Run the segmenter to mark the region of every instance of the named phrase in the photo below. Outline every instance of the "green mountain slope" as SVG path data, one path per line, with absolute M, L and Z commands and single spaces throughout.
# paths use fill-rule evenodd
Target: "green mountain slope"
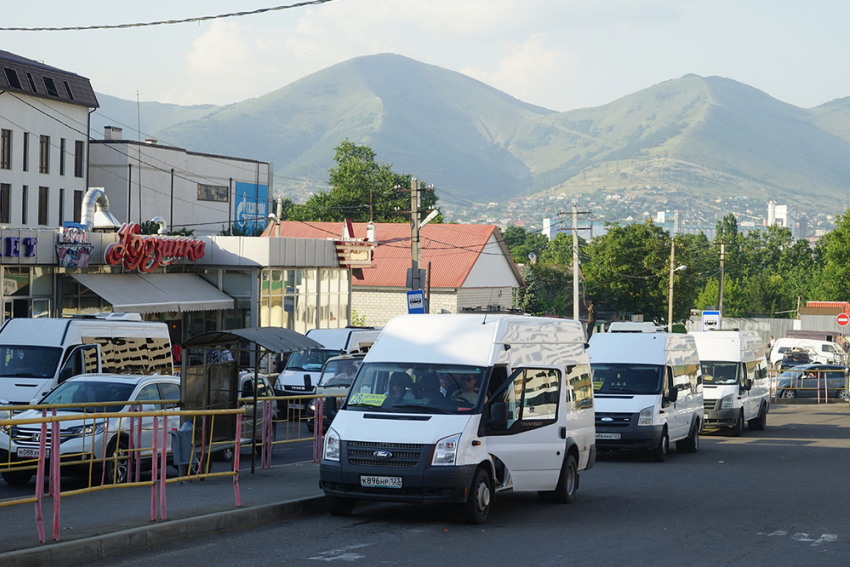
M 135 140 L 141 138 L 152 137 L 156 138 L 162 130 L 179 123 L 197 120 L 222 108 L 214 105 L 203 105 L 185 106 L 152 102 L 142 102 L 130 101 L 99 93 L 97 97 L 101 106 L 92 114 L 91 121 L 92 135 L 96 138 L 102 138 L 105 125 L 124 128 L 123 136 L 127 139 Z M 138 137 L 137 130 L 141 130 L 142 135 Z
M 305 186 L 298 179 L 313 180 L 310 190 L 326 189 L 327 171 L 333 164 L 334 147 L 345 139 L 372 147 L 380 162 L 391 163 L 395 171 L 414 175 L 452 194 L 477 201 L 502 201 L 520 195 L 594 192 L 646 194 L 670 208 L 708 209 L 719 197 L 738 196 L 794 202 L 806 211 L 834 195 L 846 193 L 846 180 L 850 178 L 850 97 L 807 110 L 783 103 L 756 89 L 729 79 L 691 75 L 661 83 L 599 107 L 557 113 L 520 101 L 467 76 L 396 55 L 384 54 L 353 59 L 323 70 L 266 95 L 226 107 L 177 107 L 144 102 L 142 106 L 143 130 L 166 143 L 204 152 L 273 161 L 277 178 L 276 190 L 288 195 Z M 128 123 L 135 124 L 136 104 L 100 96 L 104 112 L 124 112 Z

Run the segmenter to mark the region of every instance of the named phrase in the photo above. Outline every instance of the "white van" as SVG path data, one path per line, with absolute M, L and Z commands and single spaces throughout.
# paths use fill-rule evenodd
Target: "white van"
M 305 349 L 293 352 L 289 357 L 285 366 L 276 379 L 274 391 L 277 396 L 302 396 L 315 393 L 315 387 L 321 376 L 322 369 L 329 358 L 345 354 L 367 352 L 380 334 L 382 328 L 368 327 L 348 327 L 335 329 L 314 329 L 307 332 L 306 336 L 324 345 L 322 349 Z M 289 409 L 299 411 L 305 409 L 310 401 L 303 399 L 289 403 Z M 309 376 L 309 388 L 306 380 Z
M 400 315 L 391 320 L 366 356 L 341 410 L 335 416 L 325 439 L 319 477 L 332 515 L 349 515 L 357 499 L 415 503 L 434 502 L 461 502 L 464 518 L 470 523 L 484 523 L 497 491 L 537 491 L 542 500 L 571 502 L 579 485 L 579 471 L 591 469 L 595 461 L 592 388 L 584 332 L 579 322 L 561 319 L 477 313 L 469 314 Z
M 620 323 L 611 327 L 611 332 L 593 334 L 588 352 L 592 368 L 595 404 L 596 438 L 598 449 L 642 449 L 650 451 L 657 463 L 666 460 L 670 442 L 675 442 L 678 452 L 695 453 L 698 449 L 704 411 L 703 393 L 698 354 L 692 335 L 660 332 L 652 324 L 634 323 Z
M 700 360 L 704 390 L 704 400 L 705 406 L 704 427 L 730 427 L 733 436 L 740 436 L 745 420 L 751 430 L 763 431 L 766 426 L 770 395 L 764 344 L 758 333 L 751 331 L 708 331 L 692 333 L 696 342 Z
M 811 362 L 825 364 L 843 364 L 847 354 L 839 343 L 820 340 L 797 338 L 786 338 L 777 339 L 773 344 L 769 360 L 771 367 L 778 368 L 786 351 L 794 349 L 801 349 L 810 352 Z
M 115 374 L 168 375 L 174 374 L 168 325 L 160 322 L 144 322 L 138 313 L 100 313 L 95 315 L 69 318 L 16 318 L 7 320 L 0 329 L 0 398 L 14 404 L 36 403 L 55 387 L 67 379 L 78 374 L 103 372 Z

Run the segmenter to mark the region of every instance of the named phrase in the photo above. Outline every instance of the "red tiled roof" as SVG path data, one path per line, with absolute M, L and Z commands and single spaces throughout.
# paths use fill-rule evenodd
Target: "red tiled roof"
M 511 267 L 517 274 L 518 281 L 522 281 L 502 241 L 495 225 L 428 224 L 420 229 L 421 253 L 420 267 L 425 270 L 431 261 L 431 288 L 460 288 L 494 232 Z M 407 271 L 411 266 L 411 229 L 408 223 L 375 223 L 378 245 L 373 252 L 372 267 L 363 269 L 364 278 L 352 280 L 355 286 L 405 287 Z M 338 240 L 342 236 L 343 222 L 313 222 L 283 221 L 278 224 L 271 222 L 262 235 L 269 237 L 331 239 Z M 353 223 L 355 239 L 366 238 L 366 223 Z

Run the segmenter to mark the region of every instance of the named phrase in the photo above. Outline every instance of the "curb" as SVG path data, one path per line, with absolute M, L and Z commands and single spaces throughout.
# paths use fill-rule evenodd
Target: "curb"
M 132 551 L 216 532 L 239 529 L 276 521 L 284 521 L 321 513 L 327 510 L 325 497 L 321 495 L 289 501 L 216 513 L 173 521 L 167 521 L 147 526 L 71 541 L 43 545 L 39 547 L 0 554 L 0 563 L 5 567 L 65 567 L 116 556 Z

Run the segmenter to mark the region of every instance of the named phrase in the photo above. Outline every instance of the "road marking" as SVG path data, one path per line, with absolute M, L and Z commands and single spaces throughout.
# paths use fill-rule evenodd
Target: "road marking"
M 835 534 L 821 534 L 818 539 L 812 539 L 808 533 L 799 533 L 799 532 L 789 536 L 792 540 L 803 542 L 812 542 L 810 546 L 817 546 L 822 543 L 828 543 L 837 541 L 839 537 Z M 788 536 L 789 532 L 782 530 L 778 530 L 767 534 L 758 531 L 758 535 L 766 535 L 769 537 L 781 537 Z
M 365 556 L 356 553 L 352 553 L 352 550 L 360 549 L 368 546 L 372 544 L 356 544 L 340 549 L 331 550 L 320 553 L 316 556 L 308 558 L 312 560 L 333 561 L 340 560 L 350 562 L 365 558 Z

